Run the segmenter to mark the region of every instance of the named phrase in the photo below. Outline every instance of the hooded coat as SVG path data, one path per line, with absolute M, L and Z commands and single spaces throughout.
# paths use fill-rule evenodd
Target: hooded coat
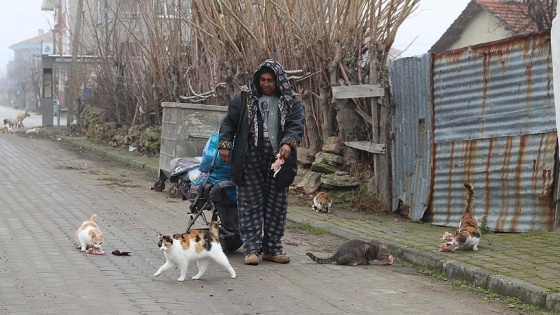
M 297 161 L 297 147 L 301 141 L 304 129 L 305 121 L 304 107 L 300 99 L 292 90 L 286 74 L 282 66 L 276 60 L 268 59 L 261 64 L 251 78 L 249 86 L 236 94 L 229 104 L 227 112 L 220 126 L 218 149 L 227 148 L 232 150 L 230 157 L 232 165 L 232 176 L 234 183 L 238 186 L 243 185 L 243 163 L 250 145 L 258 146 L 259 142 L 262 137 L 262 122 L 258 117 L 258 101 L 262 94 L 258 85 L 261 72 L 264 67 L 272 69 L 275 74 L 277 85 L 279 114 L 278 121 L 277 139 L 282 139 L 279 144 L 279 148 L 284 144 L 290 145 L 293 161 Z M 297 163 L 292 163 L 293 167 L 297 168 Z

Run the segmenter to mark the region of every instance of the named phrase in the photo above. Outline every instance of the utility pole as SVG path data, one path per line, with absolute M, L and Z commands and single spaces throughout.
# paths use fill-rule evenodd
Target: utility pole
M 68 104 L 67 119 L 67 127 L 74 121 L 74 104 L 79 94 L 78 90 L 79 86 L 77 80 L 78 82 L 78 78 L 77 71 L 78 73 L 77 63 L 78 45 L 81 32 L 82 25 L 83 5 L 83 0 L 78 0 L 76 19 L 74 30 L 72 34 L 72 49 L 71 56 L 70 79 L 70 95 Z

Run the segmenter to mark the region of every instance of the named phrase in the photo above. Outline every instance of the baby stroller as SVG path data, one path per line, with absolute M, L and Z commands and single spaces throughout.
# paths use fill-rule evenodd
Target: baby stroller
M 169 189 L 168 192 L 168 196 L 171 198 L 177 198 L 182 197 L 181 190 L 185 189 L 182 186 L 189 183 L 195 181 L 199 177 L 201 173 L 198 168 L 202 160 L 202 157 L 181 157 L 172 159 L 169 163 L 170 174 L 177 172 L 175 179 L 175 181 Z M 185 181 L 182 177 L 187 175 L 191 182 Z
M 243 245 L 240 237 L 238 220 L 237 205 L 235 199 L 235 186 L 231 180 L 218 180 L 211 175 L 213 174 L 218 151 L 217 149 L 210 164 L 208 172 L 200 174 L 199 168 L 199 164 L 189 165 L 174 172 L 170 176 L 170 182 L 174 184 L 175 189 L 182 195 L 183 200 L 189 200 L 191 203 L 189 207 L 190 213 L 186 231 L 189 232 L 196 222 L 201 218 L 207 228 L 210 224 L 207 215 L 211 215 L 217 210 L 219 221 L 219 235 L 221 244 L 224 251 L 229 252 L 235 251 Z M 193 180 L 197 175 L 201 175 L 201 177 Z

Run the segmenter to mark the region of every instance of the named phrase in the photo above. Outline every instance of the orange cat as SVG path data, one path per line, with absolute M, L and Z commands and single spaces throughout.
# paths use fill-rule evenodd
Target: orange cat
M 82 252 L 87 250 L 88 248 L 93 249 L 93 253 L 102 253 L 101 246 L 104 241 L 103 235 L 100 230 L 96 222 L 97 217 L 96 214 L 93 214 L 90 220 L 85 220 L 76 232 L 76 239 L 80 249 Z
M 313 202 L 313 207 L 312 207 L 315 211 L 320 212 L 330 213 L 329 207 L 330 208 L 332 204 L 332 201 L 328 194 L 329 193 L 322 191 L 324 192 L 320 192 L 314 197 Z
M 475 251 L 479 249 L 477 247 L 481 237 L 481 233 L 478 227 L 478 224 L 474 214 L 473 206 L 474 192 L 473 186 L 469 183 L 465 183 L 464 185 L 468 192 L 467 196 L 467 200 L 464 213 L 457 229 L 453 238 L 456 245 L 456 249 L 471 249 Z

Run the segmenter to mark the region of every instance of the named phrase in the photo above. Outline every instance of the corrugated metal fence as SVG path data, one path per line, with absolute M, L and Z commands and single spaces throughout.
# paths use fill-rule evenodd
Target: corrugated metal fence
M 392 155 L 393 159 L 392 175 L 393 179 L 393 209 L 401 208 L 401 211 L 408 211 L 409 217 L 415 220 L 420 220 L 427 206 L 430 186 L 430 143 L 432 131 L 432 119 L 430 103 L 430 55 L 425 55 L 420 58 L 405 58 L 391 64 L 389 72 L 392 96 L 392 100 L 395 105 L 394 119 L 394 142 Z
M 494 231 L 511 232 L 546 231 L 556 229 L 555 190 L 555 159 L 557 140 L 553 93 L 550 37 L 547 33 L 513 38 L 434 55 L 431 61 L 428 55 L 418 58 L 407 58 L 395 61 L 390 67 L 391 92 L 395 109 L 394 182 L 394 209 L 401 202 L 410 208 L 408 217 L 444 226 L 457 227 L 464 209 L 466 194 L 462 183 L 471 182 L 475 188 L 475 206 L 477 218 L 487 217 L 489 227 Z

